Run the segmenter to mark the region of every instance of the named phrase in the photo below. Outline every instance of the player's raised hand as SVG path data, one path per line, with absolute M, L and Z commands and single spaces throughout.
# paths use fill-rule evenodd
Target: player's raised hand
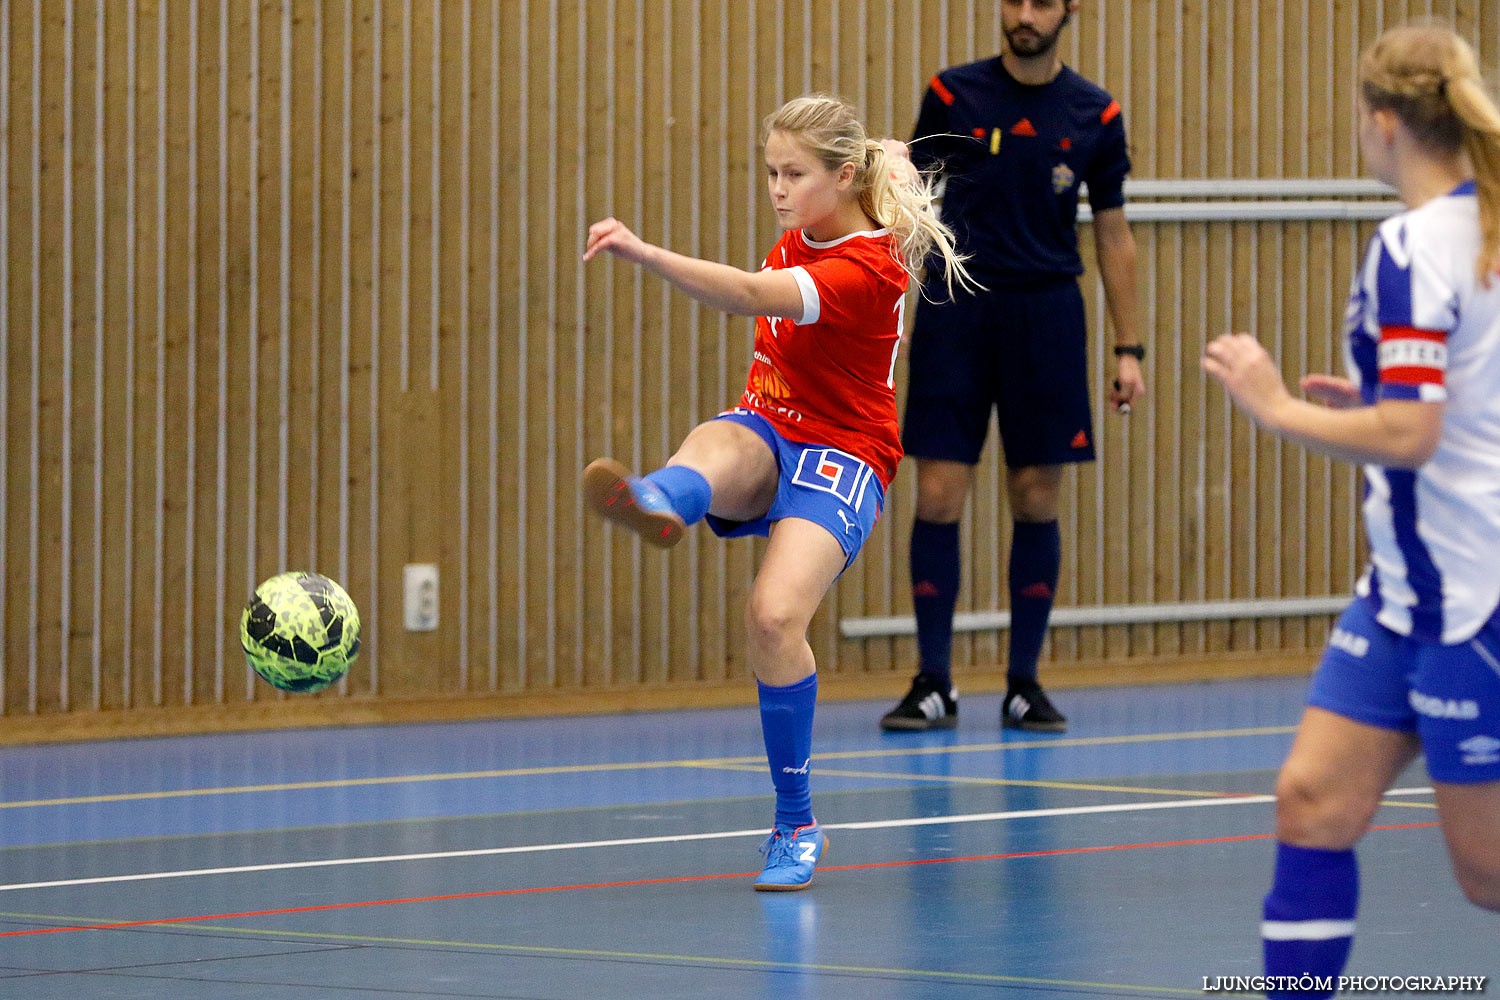
M 590 225 L 583 261 L 589 261 L 601 251 L 607 251 L 616 256 L 633 263 L 640 263 L 644 259 L 648 245 L 617 219 L 612 217 Z
M 1351 380 L 1343 377 L 1325 374 L 1310 374 L 1301 378 L 1300 387 L 1307 397 L 1326 406 L 1337 409 L 1349 409 L 1361 405 L 1362 399 L 1359 390 Z
M 1258 423 L 1265 423 L 1273 408 L 1290 397 L 1280 371 L 1268 353 L 1253 335 L 1245 333 L 1225 333 L 1208 343 L 1201 363 L 1204 370 L 1221 381 L 1236 404 Z

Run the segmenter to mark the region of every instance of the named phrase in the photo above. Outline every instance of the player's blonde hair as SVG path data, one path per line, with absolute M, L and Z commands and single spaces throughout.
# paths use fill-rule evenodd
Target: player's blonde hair
M 855 168 L 853 187 L 862 210 L 882 227 L 889 228 L 895 237 L 899 261 L 915 280 L 930 255 L 942 256 L 945 282 L 951 297 L 955 280 L 963 287 L 978 287 L 963 265 L 967 257 L 957 250 L 952 231 L 941 221 L 935 209 L 931 180 L 911 170 L 892 175 L 906 165 L 893 163 L 880 141 L 870 138 L 855 109 L 848 103 L 829 95 L 815 94 L 794 98 L 762 121 L 762 143 L 777 131 L 792 136 L 805 145 L 828 170 L 835 171 L 847 163 Z
M 1500 263 L 1500 110 L 1487 92 L 1472 48 L 1449 28 L 1433 24 L 1411 24 L 1387 30 L 1363 53 L 1360 75 L 1362 97 L 1372 110 L 1391 110 L 1421 146 L 1444 155 L 1467 154 L 1475 173 L 1482 243 L 1475 270 L 1485 285 Z

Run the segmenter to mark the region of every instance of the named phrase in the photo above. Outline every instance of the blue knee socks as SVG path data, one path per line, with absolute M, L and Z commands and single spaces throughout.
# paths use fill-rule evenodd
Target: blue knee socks
M 810 790 L 810 760 L 814 711 L 817 692 L 817 674 L 789 686 L 773 687 L 757 682 L 764 741 L 773 784 L 776 792 L 776 824 L 795 828 L 813 823 Z
M 1266 975 L 1273 976 L 1332 978 L 1335 982 L 1345 965 L 1351 949 L 1358 898 L 1358 870 L 1354 851 L 1307 848 L 1279 843 L 1273 885 L 1264 902 L 1262 930 Z M 1267 991 L 1268 1000 L 1319 1000 L 1332 996 L 1333 991 L 1272 991 Z

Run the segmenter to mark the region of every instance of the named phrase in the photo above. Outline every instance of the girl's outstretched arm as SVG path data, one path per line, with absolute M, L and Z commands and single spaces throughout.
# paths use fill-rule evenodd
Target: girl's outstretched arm
M 1233 399 L 1256 423 L 1277 436 L 1332 457 L 1353 462 L 1414 469 L 1428 461 L 1436 451 L 1441 436 L 1443 403 L 1384 399 L 1374 405 L 1348 409 L 1334 409 L 1291 396 L 1276 365 L 1259 342 L 1248 333 L 1223 334 L 1208 344 L 1201 366 L 1224 384 Z
M 804 312 L 803 297 L 797 281 L 789 269 L 748 272 L 732 266 L 678 254 L 642 240 L 617 219 L 609 218 L 590 226 L 583 259 L 588 262 L 603 250 L 651 271 L 697 301 L 734 315 L 800 318 Z

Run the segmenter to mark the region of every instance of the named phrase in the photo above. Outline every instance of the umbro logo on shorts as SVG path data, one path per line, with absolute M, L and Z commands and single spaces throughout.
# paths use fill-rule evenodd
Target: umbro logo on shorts
M 1457 747 L 1463 754 L 1462 763 L 1466 765 L 1485 765 L 1500 762 L 1500 740 L 1484 734 L 1480 734 L 1469 738 L 1459 743 Z

